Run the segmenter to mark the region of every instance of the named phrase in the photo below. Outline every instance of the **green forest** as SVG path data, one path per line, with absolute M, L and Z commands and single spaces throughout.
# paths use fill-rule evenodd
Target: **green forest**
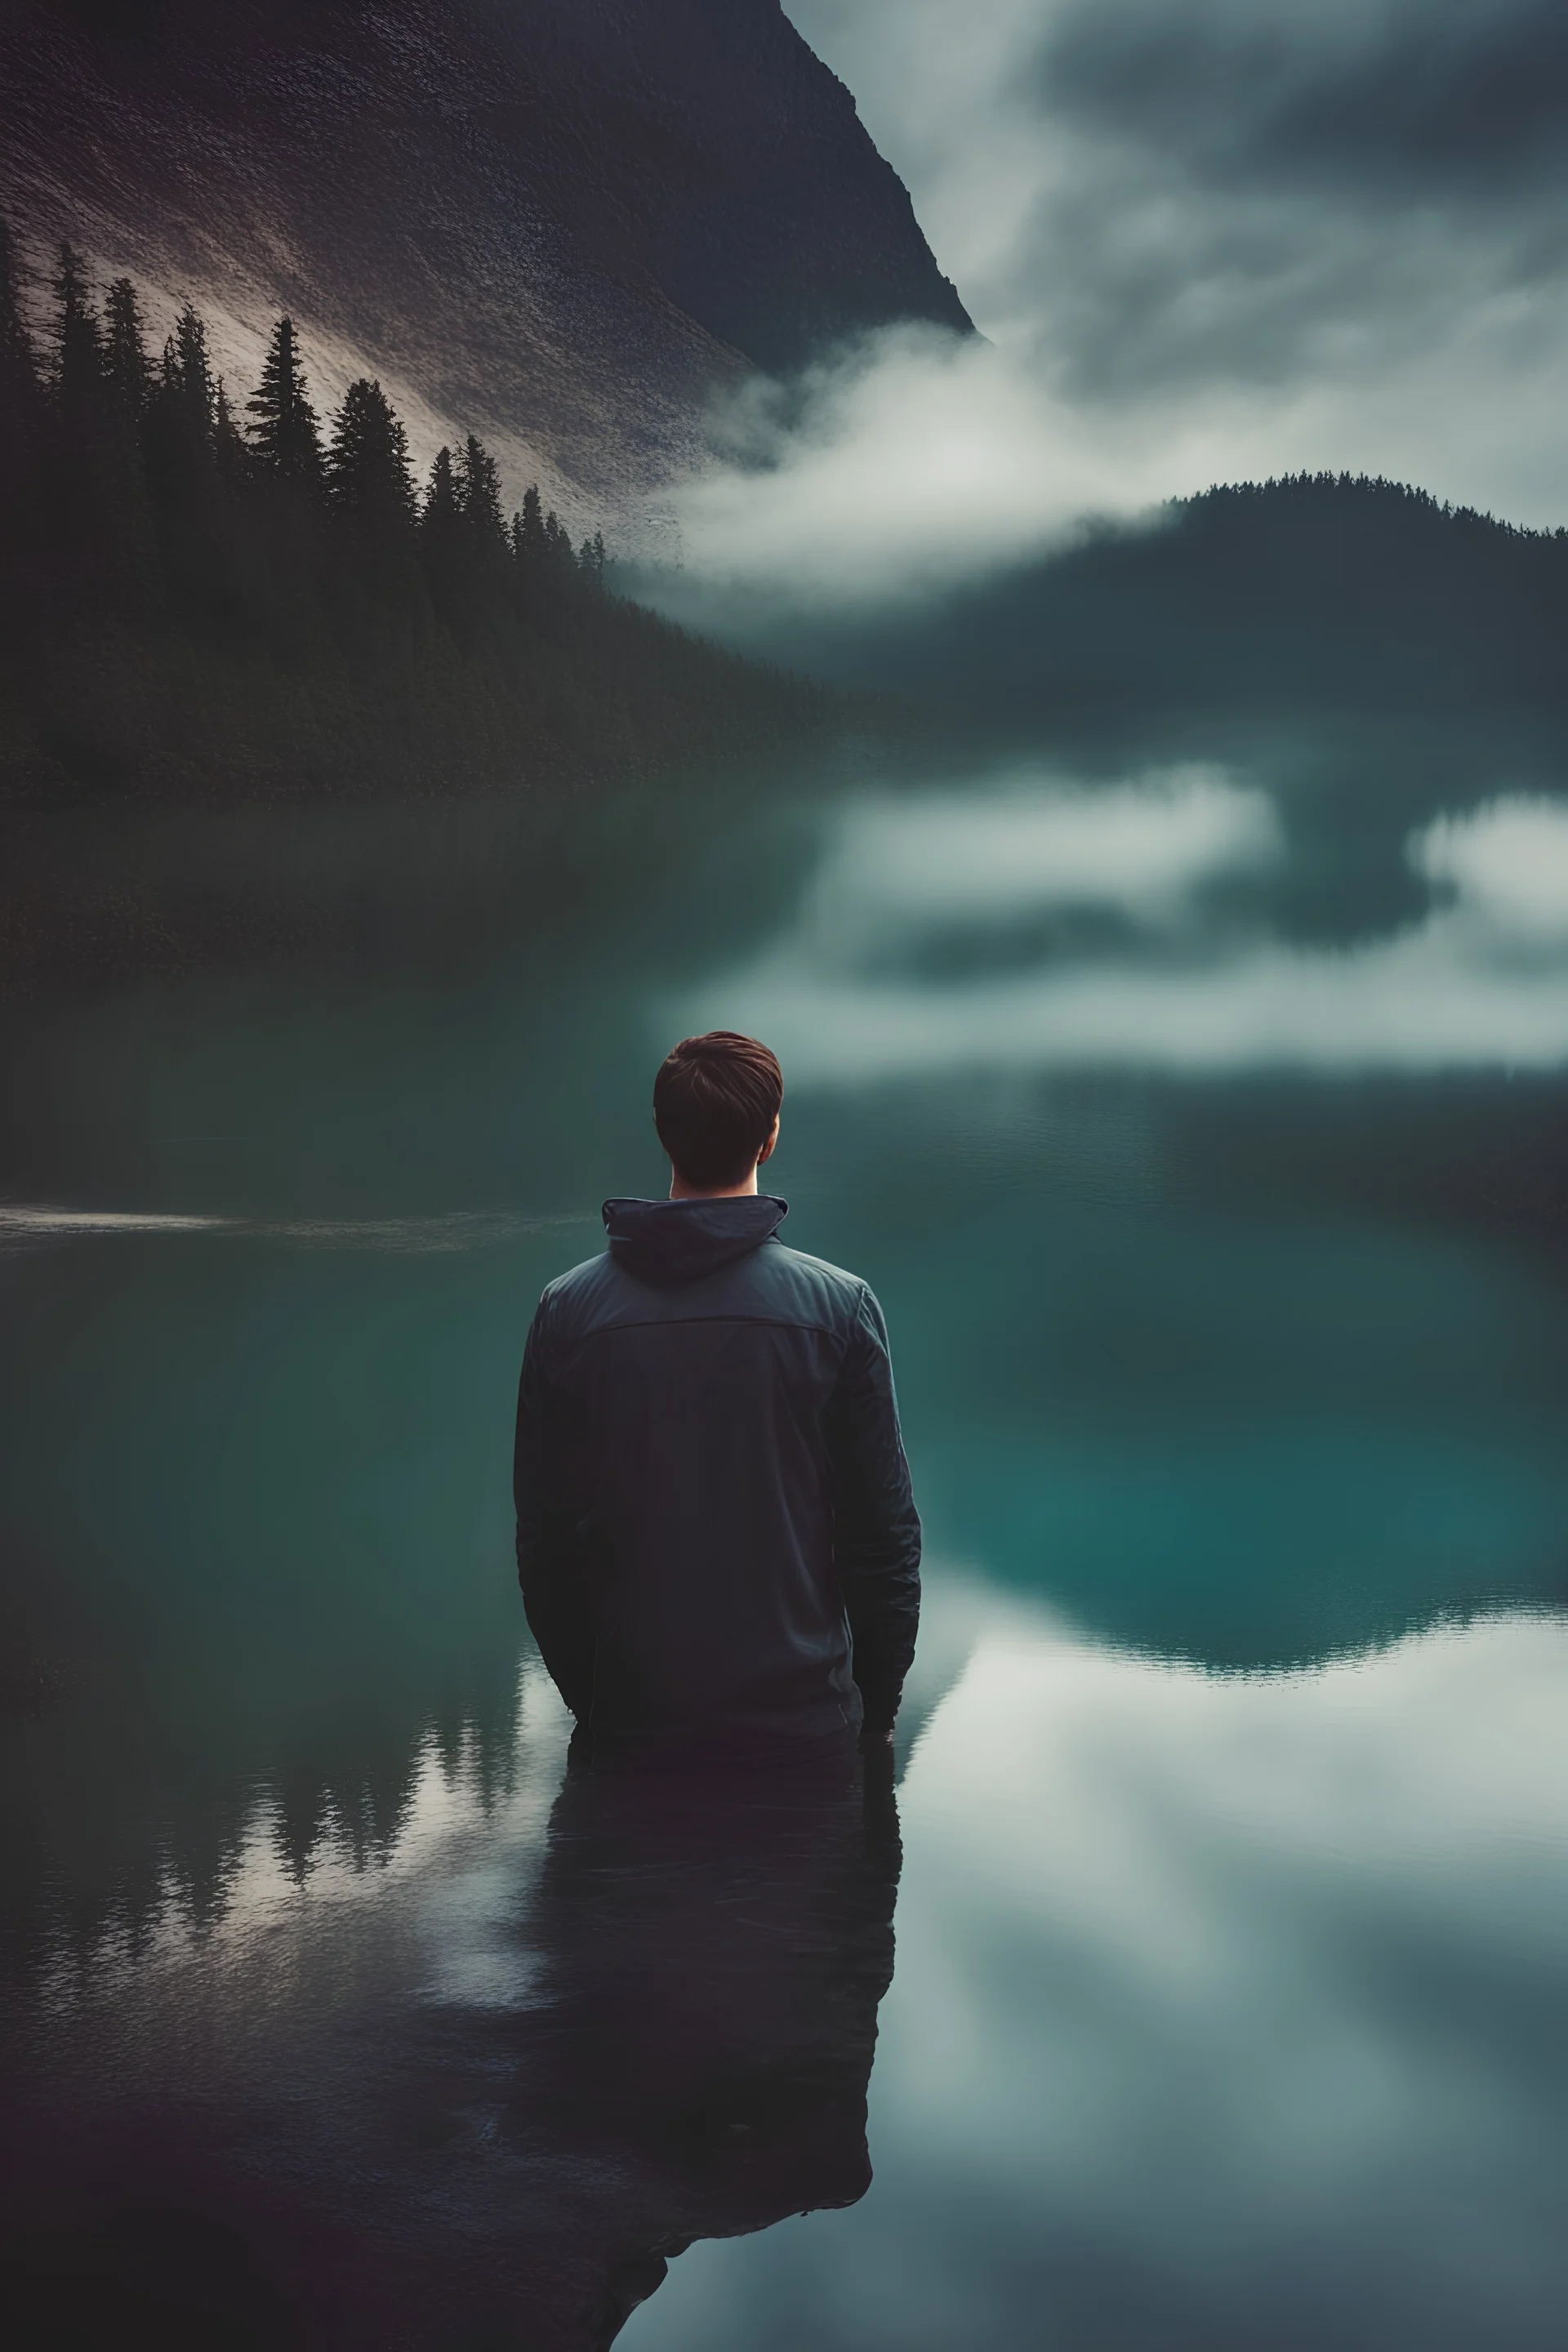
M 45 286 L 26 286 L 12 236 L 0 221 L 0 798 L 26 806 L 98 800 L 173 802 L 468 791 L 631 778 L 800 747 L 833 724 L 831 699 L 805 682 L 709 646 L 612 592 L 600 536 L 577 547 L 533 488 L 509 517 L 495 458 L 475 434 L 439 452 L 425 484 L 416 485 L 405 431 L 377 381 L 353 382 L 334 415 L 318 416 L 290 318 L 278 319 L 255 389 L 235 394 L 215 371 L 203 319 L 187 304 L 154 357 L 137 288 L 128 277 L 96 290 L 68 244 Z

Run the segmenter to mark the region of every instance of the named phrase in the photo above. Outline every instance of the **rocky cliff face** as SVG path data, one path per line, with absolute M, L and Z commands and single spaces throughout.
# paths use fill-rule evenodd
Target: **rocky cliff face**
M 905 318 L 969 326 L 917 226 L 906 192 L 860 125 L 850 96 L 795 32 L 776 0 L 7 0 L 0 12 L 0 198 L 32 247 L 68 233 L 102 271 L 130 270 L 165 308 L 188 293 L 210 317 L 220 357 L 247 383 L 269 314 L 291 310 L 325 400 L 353 373 L 377 373 L 408 415 L 417 448 L 462 425 L 491 437 L 511 475 L 538 469 L 567 509 L 625 505 L 700 454 L 709 395 L 749 369 L 788 370 L 848 332 Z

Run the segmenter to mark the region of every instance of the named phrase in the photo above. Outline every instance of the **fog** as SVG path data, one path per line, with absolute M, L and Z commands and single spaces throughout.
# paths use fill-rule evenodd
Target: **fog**
M 866 338 L 789 386 L 763 384 L 739 395 L 719 423 L 729 461 L 693 478 L 674 497 L 673 510 L 685 577 L 663 584 L 662 600 L 722 632 L 794 607 L 904 605 L 1074 540 L 1087 521 L 1145 518 L 1168 496 L 1272 466 L 1270 436 L 1243 402 L 1228 392 L 1170 415 L 1158 434 L 1136 410 L 1068 398 L 1026 354 L 930 330 L 902 329 Z M 1303 416 L 1300 442 L 1310 441 L 1310 421 Z

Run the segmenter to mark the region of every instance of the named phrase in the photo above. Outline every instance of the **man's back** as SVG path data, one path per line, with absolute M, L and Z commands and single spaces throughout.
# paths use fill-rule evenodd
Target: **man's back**
M 920 1531 L 897 1422 L 885 1327 L 875 1297 L 858 1277 L 787 1248 L 774 1238 L 784 1203 L 756 1195 L 606 1203 L 610 1250 L 548 1287 L 530 1335 L 520 1396 L 516 1475 L 519 1567 L 529 1614 L 547 1664 L 597 1748 L 648 1738 L 806 1739 L 890 1727 L 918 1624 Z

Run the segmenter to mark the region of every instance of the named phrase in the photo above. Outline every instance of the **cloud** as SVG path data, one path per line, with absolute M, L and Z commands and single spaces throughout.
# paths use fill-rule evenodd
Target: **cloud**
M 1068 398 L 1017 352 L 911 327 L 870 336 L 790 385 L 755 384 L 739 397 L 719 428 L 731 462 L 689 478 L 670 499 L 683 568 L 656 583 L 654 593 L 674 613 L 722 634 L 742 635 L 781 611 L 912 604 L 1074 540 L 1089 522 L 1150 519 L 1166 497 L 1271 466 L 1279 425 L 1225 391 L 1165 416 L 1156 432 L 1143 412 Z M 1300 403 L 1296 446 L 1309 452 L 1329 445 Z
M 1056 408 L 1045 385 L 988 347 L 929 331 L 904 330 L 875 336 L 790 389 L 761 385 L 738 401 L 727 422 L 733 464 L 692 479 L 675 501 L 684 562 L 700 582 L 807 604 L 851 604 L 916 595 L 1027 552 L 1070 528 L 1116 486 L 1089 421 Z M 1159 494 L 1151 472 L 1129 486 L 1132 503 L 1148 503 Z
M 1409 293 L 1422 288 L 1432 246 L 1485 245 L 1494 277 L 1528 283 L 1568 266 L 1568 25 L 1552 0 L 792 0 L 792 16 L 832 60 L 843 60 L 878 135 L 910 178 L 925 224 L 989 327 L 1020 316 L 1081 315 L 1086 296 L 1114 310 L 1136 289 L 1135 258 L 1179 265 L 1182 279 L 1211 293 L 1294 270 L 1304 238 L 1317 241 L 1320 299 L 1356 309 L 1358 294 L 1385 271 Z M 1367 319 L 1384 335 L 1400 321 Z
M 1387 474 L 1532 524 L 1568 521 L 1568 452 L 1561 426 L 1561 385 L 1568 367 L 1568 19 L 1538 0 L 790 0 L 795 22 L 856 91 L 872 132 L 910 184 L 922 225 L 996 352 L 957 355 L 895 339 L 812 386 L 802 413 L 777 411 L 735 473 L 681 505 L 687 562 L 728 577 L 773 572 L 795 594 L 892 582 L 906 559 L 921 579 L 963 573 L 1052 542 L 1086 509 L 1123 514 L 1221 480 L 1317 467 Z
M 1257 0 L 1099 0 L 1036 10 L 1034 95 L 1041 107 L 1179 161 L 1192 178 L 1211 184 L 1304 184 L 1448 202 L 1517 194 L 1530 201 L 1568 181 L 1568 20 L 1552 0 L 1316 0 L 1314 5 L 1259 5 Z
M 871 802 L 840 818 L 793 929 L 681 1011 L 688 1026 L 731 1024 L 764 1035 L 785 1061 L 793 1086 L 842 1087 L 952 1071 L 1148 1070 L 1192 1077 L 1283 1068 L 1325 1074 L 1568 1067 L 1568 804 L 1508 797 L 1424 828 L 1407 845 L 1412 866 L 1443 895 L 1414 926 L 1349 948 L 1300 947 L 1271 934 L 1259 912 L 1205 921 L 1201 892 L 1218 877 L 1264 870 L 1278 852 L 1268 803 L 1207 772 L 1184 772 L 1090 796 L 1037 782 L 1032 808 L 1016 784 L 987 801 L 978 790 L 967 803 L 973 842 L 962 848 L 956 806 Z M 1016 930 L 1017 912 L 1075 903 L 1114 907 L 1132 936 Z M 977 927 L 1005 940 L 1010 921 L 1021 953 L 999 974 L 973 946 Z M 956 954 L 932 953 L 956 922 Z

